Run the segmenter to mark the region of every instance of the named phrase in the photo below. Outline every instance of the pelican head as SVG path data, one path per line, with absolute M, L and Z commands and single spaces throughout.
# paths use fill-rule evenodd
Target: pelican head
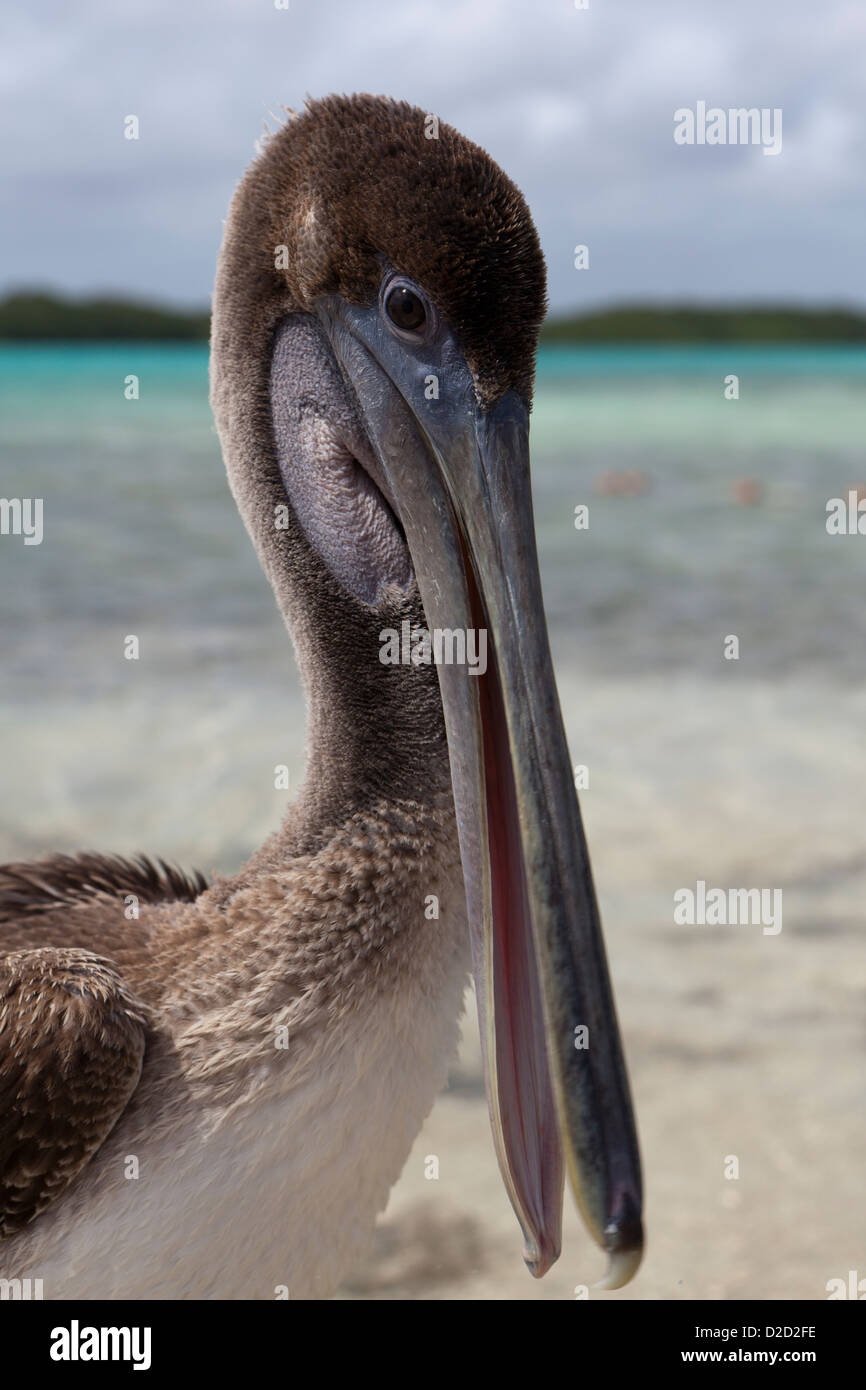
M 453 800 L 466 897 L 490 1117 L 500 1169 L 523 1233 L 527 1266 L 540 1277 L 559 1255 L 565 1171 L 589 1231 L 610 1258 L 604 1287 L 620 1287 L 638 1268 L 642 1246 L 640 1166 L 630 1100 L 591 874 L 550 658 L 537 562 L 529 474 L 528 433 L 537 336 L 545 309 L 545 268 L 537 234 L 521 194 L 484 151 L 419 109 L 387 99 L 361 95 L 315 101 L 268 140 L 234 196 L 221 258 L 214 307 L 212 398 L 233 490 L 293 634 L 311 703 L 310 750 L 331 749 L 303 790 L 308 826 L 325 825 L 350 787 L 394 787 L 419 796 L 417 747 L 441 749 L 445 796 Z M 390 665 L 380 661 L 381 635 L 405 621 L 435 633 L 486 633 L 487 664 Z M 381 740 L 369 739 L 374 708 Z

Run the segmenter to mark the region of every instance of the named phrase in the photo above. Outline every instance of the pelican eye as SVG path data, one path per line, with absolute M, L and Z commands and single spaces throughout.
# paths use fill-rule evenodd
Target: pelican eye
M 427 323 L 427 310 L 424 302 L 418 294 L 405 284 L 396 284 L 387 291 L 384 302 L 385 312 L 395 327 L 404 332 L 423 333 Z

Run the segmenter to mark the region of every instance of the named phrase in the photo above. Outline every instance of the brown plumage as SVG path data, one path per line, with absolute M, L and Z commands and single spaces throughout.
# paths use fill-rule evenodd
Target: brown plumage
M 197 871 L 188 874 L 160 859 L 155 862 L 142 853 L 131 858 L 117 855 L 81 852 L 73 855 L 55 854 L 38 861 L 0 865 L 0 923 L 14 920 L 19 917 L 84 903 L 101 894 L 117 899 L 131 895 L 146 903 L 166 901 L 194 901 L 207 886 L 206 876 Z
M 150 1010 L 129 990 L 115 964 L 93 950 L 69 948 L 68 941 L 112 952 L 127 963 L 142 947 L 126 906 L 178 901 L 194 901 L 208 885 L 201 873 L 186 874 L 160 860 L 85 853 L 52 856 L 41 861 L 0 866 L 0 922 L 4 947 L 20 946 L 0 957 L 0 1238 L 20 1230 L 62 1192 L 102 1144 L 126 1107 L 140 1077 Z
M 140 1077 L 145 1045 L 145 1010 L 126 988 L 111 963 L 83 950 L 44 948 L 5 955 L 0 962 L 0 1199 L 0 1237 L 14 1234 L 56 1199 L 97 1150 L 121 1115 Z
M 453 326 L 486 405 L 511 388 L 528 399 L 531 394 L 537 338 L 545 310 L 545 266 L 536 230 L 522 194 L 485 152 L 448 125 L 405 103 L 365 95 L 327 97 L 291 120 L 268 141 L 264 155 L 249 176 L 244 208 L 256 221 L 242 247 L 264 281 L 261 288 L 272 301 L 281 290 L 295 309 L 309 310 L 320 295 L 334 293 L 355 304 L 375 301 L 385 256 L 394 269 L 420 282 Z M 274 248 L 287 246 L 287 268 L 276 270 Z

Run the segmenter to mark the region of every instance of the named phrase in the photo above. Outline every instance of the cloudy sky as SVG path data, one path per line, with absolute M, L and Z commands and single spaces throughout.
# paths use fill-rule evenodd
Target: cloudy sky
M 4 16 L 0 67 L 1 197 L 0 288 L 45 284 L 73 292 L 116 291 L 186 303 L 207 302 L 225 208 L 269 113 L 334 90 L 391 93 L 439 115 L 487 148 L 524 190 L 537 221 L 549 266 L 552 304 L 557 310 L 627 299 L 749 298 L 866 304 L 866 5 L 857 0 L 590 0 L 586 11 L 565 0 L 293 0 L 285 11 L 270 0 L 44 0 Z M 674 111 L 702 100 L 719 107 L 782 108 L 783 148 L 774 159 L 755 147 L 679 146 L 673 141 Z M 573 247 L 580 242 L 590 248 L 589 270 L 574 270 Z M 123 139 L 123 119 L 139 116 L 141 140 Z

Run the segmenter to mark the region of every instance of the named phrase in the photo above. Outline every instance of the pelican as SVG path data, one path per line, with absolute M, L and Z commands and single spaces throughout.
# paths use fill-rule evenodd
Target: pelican
M 524 197 L 484 151 L 425 112 L 389 98 L 333 96 L 309 103 L 264 143 L 233 197 L 217 271 L 211 346 L 211 400 L 232 491 L 294 644 L 309 706 L 304 784 L 285 821 L 235 876 L 206 880 L 147 859 L 87 854 L 5 866 L 0 885 L 0 1275 L 42 1279 L 45 1298 L 327 1298 L 360 1257 L 453 1060 L 469 969 L 474 973 L 492 1137 L 531 1273 L 541 1277 L 559 1255 L 565 1173 L 591 1236 L 608 1256 L 605 1287 L 619 1287 L 635 1273 L 642 1250 L 640 1166 L 630 1098 L 589 863 L 552 671 L 536 557 L 528 462 L 528 430 L 538 330 L 545 310 L 545 265 Z

